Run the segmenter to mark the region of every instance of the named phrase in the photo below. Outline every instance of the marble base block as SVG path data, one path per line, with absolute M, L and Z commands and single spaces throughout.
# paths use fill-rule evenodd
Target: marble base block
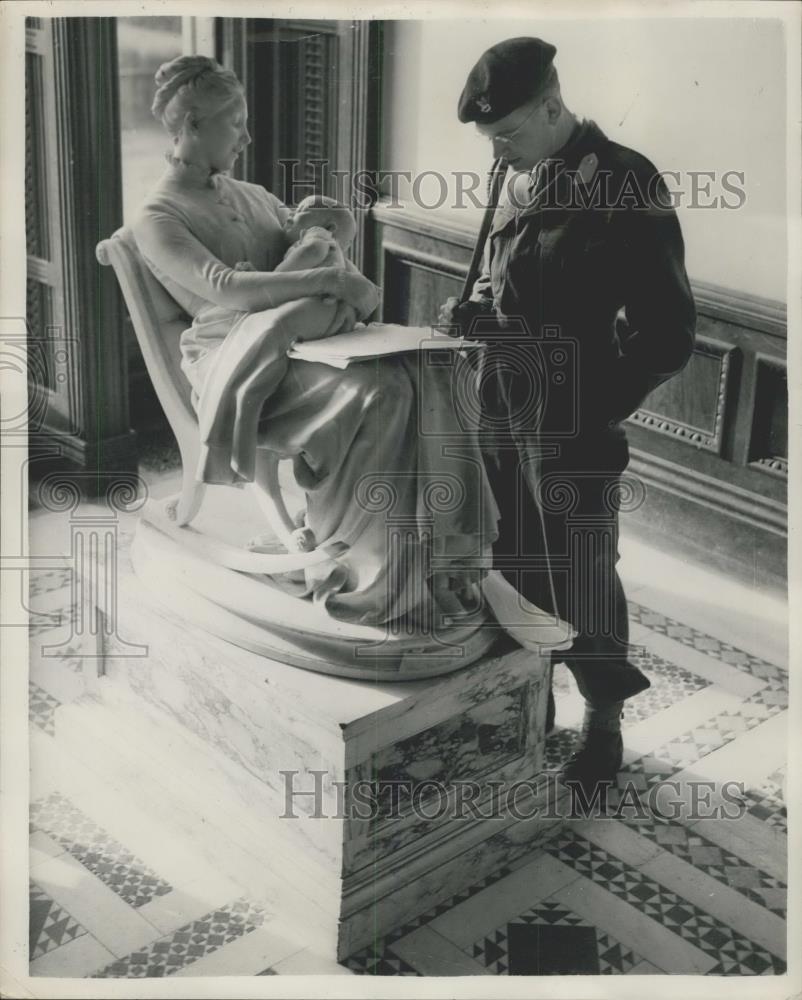
M 155 800 L 166 835 L 174 843 L 183 838 L 221 872 L 269 901 L 274 911 L 315 930 L 340 959 L 482 879 L 512 859 L 529 851 L 560 822 L 554 808 L 543 815 L 546 796 L 555 794 L 542 775 L 549 656 L 506 643 L 458 672 L 416 681 L 371 683 L 306 671 L 267 658 L 190 627 L 152 603 L 152 596 L 128 567 L 118 574 L 116 632 L 99 644 L 97 660 L 84 659 L 85 695 L 56 712 L 56 737 L 115 785 L 125 784 L 130 799 L 152 814 Z M 510 791 L 517 787 L 519 813 L 510 810 Z

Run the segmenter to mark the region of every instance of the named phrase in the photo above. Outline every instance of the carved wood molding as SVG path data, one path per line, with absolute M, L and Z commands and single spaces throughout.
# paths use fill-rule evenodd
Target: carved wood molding
M 773 473 L 783 478 L 787 478 L 789 467 L 788 459 L 777 456 L 772 456 L 770 457 L 762 457 L 750 462 L 750 466 L 756 466 L 762 471 Z
M 659 412 L 643 408 L 639 409 L 633 413 L 629 420 L 650 430 L 676 438 L 717 454 L 721 452 L 726 413 L 730 371 L 732 366 L 732 360 L 738 349 L 729 344 L 700 335 L 697 339 L 693 354 L 700 354 L 717 359 L 719 363 L 719 372 L 712 428 L 699 428 L 688 423 L 670 419 Z

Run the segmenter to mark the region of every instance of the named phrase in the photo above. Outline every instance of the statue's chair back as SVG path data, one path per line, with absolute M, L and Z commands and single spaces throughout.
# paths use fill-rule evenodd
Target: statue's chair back
M 195 481 L 194 475 L 199 453 L 198 421 L 191 399 L 191 386 L 181 370 L 180 334 L 191 324 L 190 318 L 152 274 L 144 261 L 129 227 L 124 226 L 97 245 L 96 254 L 99 262 L 114 269 L 152 384 L 177 441 L 182 460 L 183 488 L 172 513 L 179 525 L 189 523 L 200 508 L 205 485 Z
M 186 437 L 197 437 L 198 422 L 191 401 L 191 386 L 181 370 L 180 334 L 191 324 L 191 319 L 152 274 L 141 256 L 130 228 L 122 227 L 109 238 L 98 243 L 96 253 L 101 264 L 112 266 L 120 286 L 147 369 L 160 403 L 183 452 L 182 442 Z
M 180 335 L 191 323 L 190 318 L 150 271 L 141 254 L 129 227 L 123 227 L 98 244 L 96 251 L 99 262 L 113 268 L 125 301 L 150 379 L 177 441 L 181 456 L 183 482 L 181 494 L 170 506 L 169 517 L 179 527 L 187 524 L 194 518 L 201 506 L 205 485 L 195 479 L 200 447 L 198 419 L 192 403 L 192 387 L 181 369 Z M 249 555 L 249 561 L 243 562 L 242 554 L 216 551 L 220 559 L 237 568 L 249 568 L 252 561 L 255 572 L 263 565 L 263 571 L 268 572 L 273 558 L 277 571 L 310 563 L 309 534 L 296 527 L 283 501 L 278 475 L 278 456 L 265 451 L 261 456 L 259 481 L 254 484 L 257 500 L 267 516 L 277 537 L 293 552 L 303 551 L 285 568 L 279 557 Z

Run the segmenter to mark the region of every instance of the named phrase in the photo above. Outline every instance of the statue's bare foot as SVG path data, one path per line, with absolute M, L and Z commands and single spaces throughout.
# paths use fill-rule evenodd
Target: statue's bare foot
M 259 553 L 273 554 L 280 553 L 284 547 L 273 532 L 256 535 L 248 541 L 245 546 L 247 550 Z
M 316 547 L 316 540 L 313 532 L 307 528 L 298 528 L 293 531 L 286 546 L 282 542 L 274 533 L 259 534 L 248 541 L 245 547 L 250 551 L 261 553 L 278 553 L 287 548 L 291 551 L 304 552 L 312 552 Z

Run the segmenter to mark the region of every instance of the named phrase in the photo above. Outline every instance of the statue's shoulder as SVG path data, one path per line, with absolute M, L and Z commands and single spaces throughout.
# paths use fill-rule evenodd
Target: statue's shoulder
M 193 205 L 179 194 L 156 185 L 148 194 L 134 215 L 130 223 L 131 228 L 137 238 L 149 234 L 155 234 L 167 227 L 172 228 L 177 224 L 193 229 Z

